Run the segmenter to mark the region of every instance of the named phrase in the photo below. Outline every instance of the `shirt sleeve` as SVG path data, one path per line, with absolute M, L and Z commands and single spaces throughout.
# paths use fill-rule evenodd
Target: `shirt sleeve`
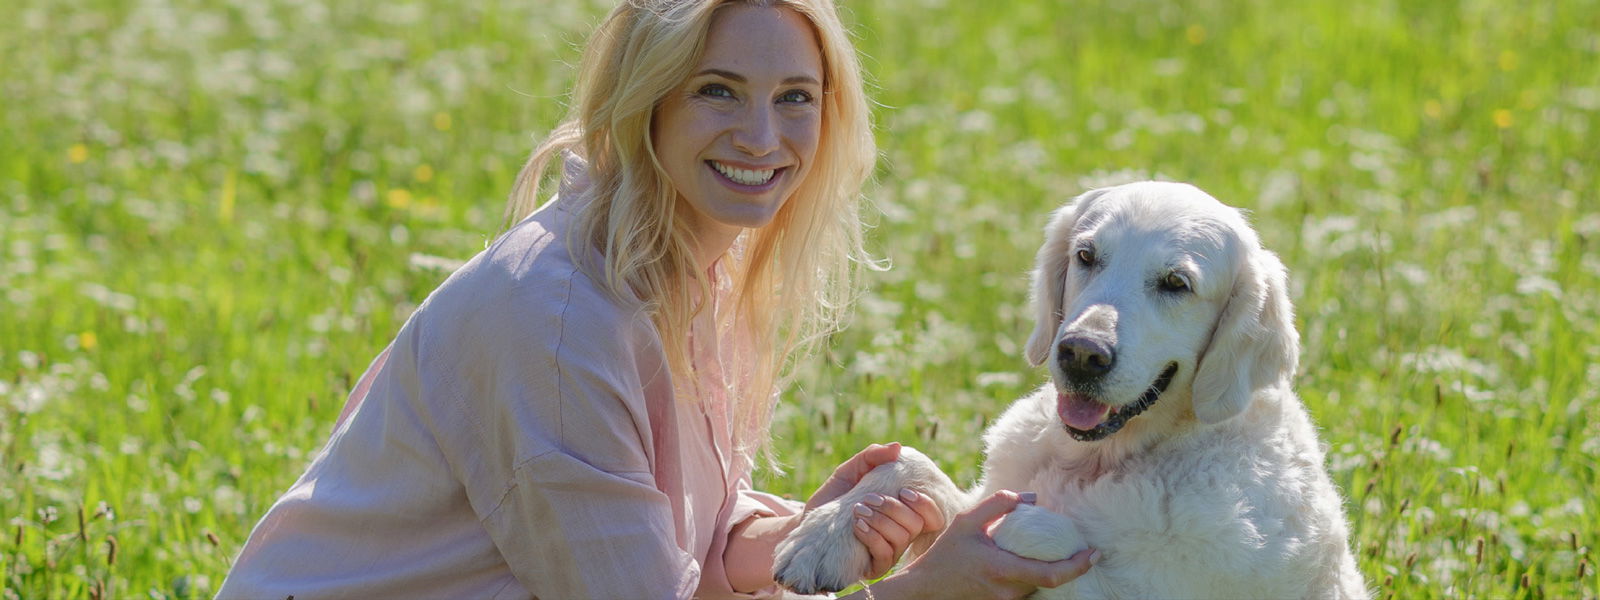
M 748 479 L 741 482 L 735 501 L 735 505 L 729 520 L 731 528 L 751 518 L 759 517 L 788 516 L 797 514 L 803 510 L 804 504 L 768 493 L 749 489 Z
M 382 369 L 387 360 L 391 347 L 386 348 L 372 361 L 348 396 L 346 402 L 337 419 L 334 428 L 336 432 L 344 424 L 366 398 L 377 375 Z
M 526 590 L 538 598 L 690 598 L 702 574 L 696 559 L 678 546 L 670 499 L 655 486 L 649 412 L 635 350 L 636 325 L 608 310 L 604 300 L 574 288 L 575 276 L 530 290 L 513 287 L 500 298 L 492 293 L 475 295 L 465 311 L 440 306 L 437 314 L 454 315 L 450 322 L 430 323 L 416 343 L 424 396 L 437 399 L 431 426 L 473 509 L 506 563 Z
M 749 476 L 745 475 L 736 484 L 736 493 L 729 497 L 730 506 L 725 529 L 719 532 L 710 549 L 711 561 L 707 564 L 695 595 L 697 598 L 722 600 L 784 598 L 795 597 L 775 584 L 750 593 L 742 593 L 734 590 L 726 570 L 726 564 L 723 560 L 732 531 L 752 518 L 794 515 L 803 510 L 803 504 L 781 498 L 772 494 L 751 490 Z

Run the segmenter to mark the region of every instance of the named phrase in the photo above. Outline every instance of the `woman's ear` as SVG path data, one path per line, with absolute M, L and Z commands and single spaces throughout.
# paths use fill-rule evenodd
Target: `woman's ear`
M 1216 424 L 1246 411 L 1256 391 L 1289 380 L 1295 371 L 1298 359 L 1298 337 L 1286 288 L 1286 270 L 1276 255 L 1257 246 L 1248 249 L 1236 276 L 1231 294 L 1220 315 L 1209 344 L 1202 353 L 1194 379 L 1192 399 L 1195 415 L 1203 423 Z
M 1078 220 L 1094 201 L 1108 192 L 1109 187 L 1085 192 L 1054 212 L 1045 230 L 1045 240 L 1038 251 L 1031 277 L 1032 283 L 1030 299 L 1035 315 L 1035 327 L 1025 347 L 1025 358 L 1034 366 L 1039 366 L 1047 360 L 1062 318 L 1065 277 L 1071 256 L 1072 239 Z

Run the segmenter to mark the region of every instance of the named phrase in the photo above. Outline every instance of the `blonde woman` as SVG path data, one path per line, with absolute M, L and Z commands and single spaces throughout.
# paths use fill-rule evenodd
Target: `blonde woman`
M 432 293 L 363 376 L 325 449 L 255 528 L 218 595 L 224 597 L 342 597 L 732 598 L 774 595 L 773 550 L 807 508 L 749 489 L 751 466 L 766 444 L 774 391 L 786 358 L 837 324 L 855 291 L 853 269 L 861 257 L 857 196 L 875 156 L 856 56 L 829 0 L 628 0 L 603 21 L 586 48 L 573 98 L 573 116 L 536 150 L 516 183 L 507 215 L 519 222 Z M 857 596 L 871 598 L 1014 597 L 1070 580 L 1089 568 L 1086 554 L 1052 564 L 1024 559 L 995 548 L 984 528 L 1022 499 L 1004 491 L 949 523 L 927 497 L 910 492 L 899 498 L 874 497 L 858 507 L 856 535 L 873 556 L 871 578 L 884 574 L 918 534 L 946 529 L 925 555 Z M 841 466 L 807 503 L 813 507 L 843 494 L 870 468 L 898 457 L 898 444 L 870 446 Z M 541 176 L 559 156 L 566 166 L 558 198 L 534 212 Z

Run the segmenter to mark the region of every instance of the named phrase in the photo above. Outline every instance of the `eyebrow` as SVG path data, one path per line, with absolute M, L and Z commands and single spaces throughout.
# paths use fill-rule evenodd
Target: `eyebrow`
M 741 83 L 745 83 L 748 81 L 746 77 L 737 73 L 721 69 L 712 68 L 703 70 L 695 74 L 696 77 L 708 75 L 713 75 Z M 784 85 L 802 84 L 821 85 L 818 80 L 808 75 L 795 75 L 783 79 L 780 83 Z

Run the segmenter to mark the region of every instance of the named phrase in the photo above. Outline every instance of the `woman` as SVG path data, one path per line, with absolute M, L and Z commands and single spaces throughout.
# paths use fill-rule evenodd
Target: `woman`
M 772 552 L 806 508 L 748 489 L 753 459 L 767 442 L 773 392 L 785 357 L 838 322 L 853 290 L 852 261 L 861 255 L 856 197 L 875 155 L 854 53 L 829 0 L 629 0 L 617 8 L 590 39 L 574 94 L 573 117 L 538 148 L 519 177 L 507 215 L 519 219 L 531 210 L 546 163 L 566 155 L 567 173 L 558 198 L 513 227 L 432 293 L 363 376 L 332 438 L 305 473 L 256 526 L 219 594 L 224 597 L 452 597 L 631 598 L 742 597 L 773 595 Z M 956 518 L 928 552 L 899 573 L 858 594 L 867 598 L 1012 597 L 1069 580 L 1087 568 L 1088 555 L 1052 564 L 1023 559 L 995 548 L 983 529 L 1020 500 L 1007 491 Z M 874 577 L 888 570 L 917 535 L 945 527 L 931 500 L 912 492 L 858 506 L 857 537 L 872 553 Z M 842 465 L 807 505 L 817 505 L 843 494 L 871 467 L 896 459 L 899 446 L 872 445 Z

